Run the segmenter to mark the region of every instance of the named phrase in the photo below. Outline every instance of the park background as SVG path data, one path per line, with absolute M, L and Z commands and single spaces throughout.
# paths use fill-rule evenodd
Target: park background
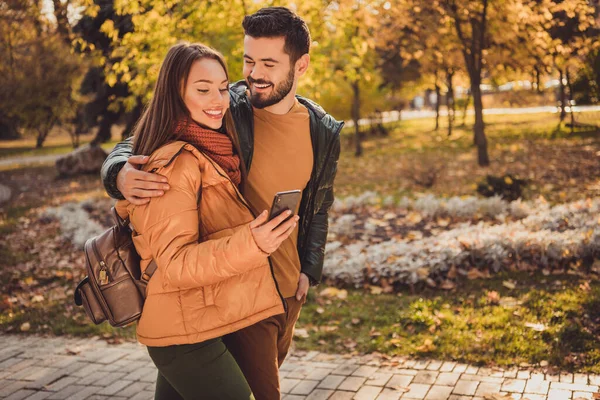
M 162 59 L 170 46 L 183 39 L 209 44 L 225 54 L 233 80 L 242 79 L 242 17 L 268 5 L 288 5 L 306 20 L 312 33 L 311 71 L 301 82 L 299 93 L 318 102 L 337 119 L 349 121 L 341 136 L 342 148 L 325 265 L 325 282 L 311 291 L 296 330 L 296 349 L 351 354 L 376 352 L 382 357 L 404 356 L 452 360 L 488 366 L 511 366 L 600 373 L 600 252 L 600 2 L 596 0 L 308 0 L 300 1 L 11 0 L 0 2 L 0 330 L 5 333 L 98 336 L 112 343 L 134 340 L 135 330 L 93 325 L 72 301 L 73 288 L 83 275 L 83 242 L 112 224 L 108 214 L 111 202 L 101 187 L 97 168 L 108 150 L 128 134 L 151 94 Z

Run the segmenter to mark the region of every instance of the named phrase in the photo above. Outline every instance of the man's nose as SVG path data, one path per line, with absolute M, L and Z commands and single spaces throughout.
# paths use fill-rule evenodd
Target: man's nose
M 252 69 L 250 75 L 254 80 L 264 79 L 264 69 L 258 65 L 256 64 L 255 64 Z

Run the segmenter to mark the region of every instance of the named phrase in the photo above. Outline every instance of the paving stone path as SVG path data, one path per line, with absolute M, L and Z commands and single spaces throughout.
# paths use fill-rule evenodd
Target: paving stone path
M 373 355 L 358 357 L 294 351 L 281 368 L 281 384 L 284 400 L 341 400 L 345 399 L 372 400 L 422 399 L 431 400 L 494 400 L 507 398 L 536 400 L 547 399 L 593 399 L 600 386 L 600 375 L 576 374 L 566 373 L 555 375 L 520 369 L 490 369 L 452 362 L 400 359 L 395 362 L 386 362 Z M 100 339 L 74 339 L 34 336 L 0 335 L 0 398 L 13 400 L 116 399 L 152 399 L 156 370 L 143 346 L 135 343 L 111 345 Z

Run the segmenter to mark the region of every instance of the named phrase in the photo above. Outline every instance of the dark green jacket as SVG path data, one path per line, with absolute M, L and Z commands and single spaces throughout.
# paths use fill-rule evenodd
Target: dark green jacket
M 308 99 L 297 96 L 300 103 L 307 107 L 310 117 L 310 131 L 314 157 L 314 164 L 311 177 L 303 193 L 299 213 L 300 217 L 299 226 L 298 248 L 301 264 L 301 271 L 309 277 L 313 286 L 321 281 L 328 226 L 328 212 L 334 202 L 333 187 L 340 151 L 340 134 L 343 124 L 326 113 L 320 106 Z M 251 167 L 254 148 L 254 127 L 253 110 L 246 92 L 247 86 L 243 80 L 231 86 L 230 92 L 231 98 L 230 107 L 239 137 L 242 156 L 248 171 Z M 109 195 L 117 199 L 124 199 L 116 186 L 116 176 L 132 152 L 132 141 L 129 139 L 118 144 L 104 163 L 101 172 L 103 183 Z

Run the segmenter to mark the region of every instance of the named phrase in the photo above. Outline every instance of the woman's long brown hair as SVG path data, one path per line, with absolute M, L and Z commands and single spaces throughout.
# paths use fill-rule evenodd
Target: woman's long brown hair
M 191 122 L 191 115 L 184 102 L 182 92 L 194 62 L 204 59 L 210 59 L 218 61 L 223 68 L 228 80 L 229 78 L 228 70 L 223 56 L 215 50 L 203 44 L 182 42 L 171 47 L 163 61 L 155 87 L 153 96 L 133 130 L 134 139 L 133 148 L 133 155 L 149 155 L 159 148 L 177 138 L 176 126 L 179 121 L 184 120 Z M 241 160 L 242 179 L 245 180 L 246 172 L 237 134 L 229 108 L 224 117 L 224 124 L 225 132 L 232 141 L 234 148 Z

